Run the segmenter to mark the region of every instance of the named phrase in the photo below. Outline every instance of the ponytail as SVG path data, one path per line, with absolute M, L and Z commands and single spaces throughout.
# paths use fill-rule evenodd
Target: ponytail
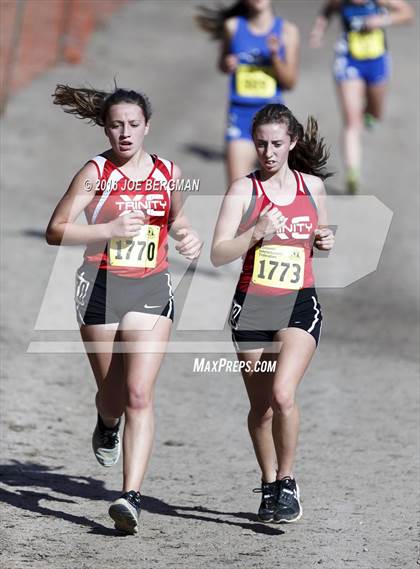
M 55 89 L 53 103 L 62 106 L 65 112 L 76 116 L 81 119 L 87 119 L 89 122 L 103 126 L 100 121 L 101 110 L 108 93 L 92 89 L 84 88 L 74 88 L 67 85 L 63 85 L 59 84 Z
M 112 92 L 98 91 L 100 90 L 85 88 L 74 88 L 67 85 L 58 84 L 53 95 L 53 103 L 62 106 L 66 113 L 72 114 L 81 119 L 86 119 L 91 123 L 104 127 L 109 108 L 113 105 L 121 103 L 130 103 L 138 105 L 142 110 L 147 124 L 151 116 L 152 112 L 150 101 L 146 95 L 135 91 L 117 88 Z
M 329 151 L 325 145 L 324 138 L 318 135 L 318 125 L 316 119 L 312 116 L 308 116 L 305 132 L 300 122 L 298 137 L 296 145 L 291 151 L 289 155 L 289 168 L 305 173 L 310 174 L 320 177 L 323 180 L 333 175 L 332 172 L 326 172 L 325 170 L 329 157 Z
M 240 16 L 247 17 L 248 11 L 244 0 L 239 0 L 229 7 L 209 8 L 202 6 L 198 8 L 199 12 L 194 18 L 201 29 L 209 33 L 212 39 L 219 40 L 223 37 L 223 30 L 225 21 L 230 18 Z

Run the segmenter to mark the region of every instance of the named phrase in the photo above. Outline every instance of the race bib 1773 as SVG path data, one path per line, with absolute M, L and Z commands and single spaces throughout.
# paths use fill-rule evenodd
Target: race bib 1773
M 256 249 L 253 269 L 252 282 L 259 285 L 282 289 L 295 290 L 302 288 L 304 278 L 305 258 L 305 253 L 303 248 L 299 247 L 276 245 L 265 245 Z

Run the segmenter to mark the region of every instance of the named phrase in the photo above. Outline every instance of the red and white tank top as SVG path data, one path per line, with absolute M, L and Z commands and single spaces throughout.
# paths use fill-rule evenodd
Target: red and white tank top
M 85 261 L 120 276 L 131 278 L 143 278 L 166 270 L 168 266 L 167 253 L 167 239 L 171 197 L 170 183 L 173 173 L 173 163 L 155 155 L 151 155 L 154 163 L 151 172 L 145 180 L 139 181 L 131 180 L 114 164 L 102 155 L 99 155 L 89 161 L 96 165 L 99 177 L 94 198 L 85 209 L 85 214 L 89 224 L 107 223 L 119 216 L 138 210 L 143 210 L 146 215 L 146 221 L 139 234 L 133 238 L 115 237 L 109 240 L 104 249 L 103 242 L 88 244 L 84 255 Z
M 237 288 L 244 293 L 262 296 L 273 296 L 287 294 L 297 290 L 314 287 L 314 278 L 312 268 L 312 263 L 314 232 L 317 227 L 318 219 L 316 205 L 306 185 L 300 172 L 293 171 L 297 185 L 296 196 L 290 204 L 278 206 L 267 197 L 258 171 L 249 175 L 253 184 L 253 192 L 250 206 L 244 215 L 238 230 L 239 234 L 244 232 L 257 223 L 260 213 L 267 205 L 272 204 L 284 215 L 284 222 L 280 230 L 270 239 L 260 241 L 245 254 L 243 266 Z

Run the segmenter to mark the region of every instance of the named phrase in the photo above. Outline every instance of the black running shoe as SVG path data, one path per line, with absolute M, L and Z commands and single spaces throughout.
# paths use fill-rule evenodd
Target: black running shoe
M 260 506 L 258 512 L 258 518 L 261 522 L 268 523 L 273 521 L 275 512 L 276 504 L 277 482 L 267 483 L 262 481 L 261 488 L 255 488 L 253 491 L 256 493 L 262 493 L 262 498 Z
M 285 477 L 277 481 L 277 487 L 276 508 L 273 521 L 276 523 L 290 523 L 298 520 L 302 515 L 302 508 L 300 502 L 300 497 L 299 488 L 294 478 Z
M 141 508 L 141 502 L 140 504 L 141 497 L 140 493 L 133 490 L 124 493 L 115 501 L 111 505 L 109 509 L 109 514 L 115 523 L 115 528 L 125 533 L 132 534 L 136 534 L 138 531 L 138 525 Z
M 99 414 L 96 426 L 92 436 L 92 446 L 96 459 L 102 466 L 107 467 L 113 466 L 117 462 L 120 455 L 121 447 L 119 429 L 121 420 L 120 419 L 115 427 L 109 428 L 104 424 Z

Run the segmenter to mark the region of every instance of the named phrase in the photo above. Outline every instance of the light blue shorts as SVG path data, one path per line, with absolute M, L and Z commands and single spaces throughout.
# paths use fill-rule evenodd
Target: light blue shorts
M 333 68 L 334 77 L 336 82 L 340 82 L 353 79 L 361 79 L 368 85 L 373 85 L 385 82 L 390 78 L 390 58 L 388 52 L 380 57 L 368 60 L 357 60 L 348 55 L 338 53 L 335 58 Z
M 252 135 L 251 133 L 253 117 L 264 105 L 241 105 L 232 103 L 229 108 L 227 119 L 227 126 L 225 136 L 225 141 L 232 141 L 242 139 L 252 141 Z

